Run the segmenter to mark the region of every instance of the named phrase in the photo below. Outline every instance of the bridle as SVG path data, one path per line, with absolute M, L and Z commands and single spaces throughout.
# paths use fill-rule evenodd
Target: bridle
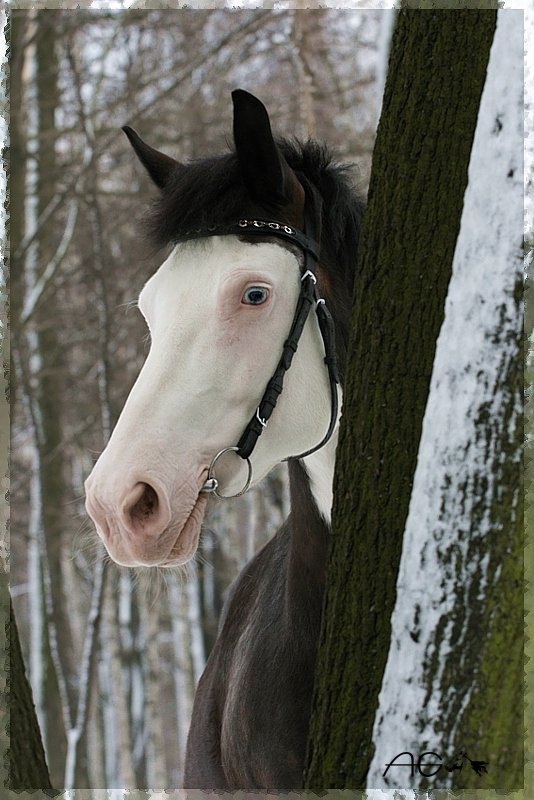
M 245 428 L 236 446 L 225 447 L 214 456 L 208 470 L 208 476 L 200 492 L 214 493 L 223 500 L 243 495 L 249 489 L 252 479 L 252 468 L 250 457 L 259 438 L 265 429 L 282 391 L 285 373 L 289 370 L 307 319 L 313 306 L 316 313 L 325 351 L 325 362 L 328 372 L 331 397 L 331 411 L 329 427 L 325 435 L 317 445 L 302 453 L 283 460 L 304 458 L 322 448 L 330 439 L 336 426 L 338 411 L 337 385 L 340 381 L 334 337 L 334 323 L 325 301 L 318 295 L 316 269 L 319 258 L 320 223 L 317 235 L 310 194 L 306 192 L 303 231 L 280 222 L 262 219 L 241 219 L 236 223 L 225 226 L 216 226 L 185 232 L 177 241 L 223 235 L 270 237 L 280 238 L 297 246 L 304 254 L 300 291 L 290 331 L 284 344 L 278 364 L 266 387 L 255 413 Z M 244 487 L 234 495 L 223 495 L 218 490 L 219 485 L 214 473 L 216 463 L 229 452 L 233 452 L 247 462 L 248 474 Z
M 307 319 L 314 305 L 325 350 L 325 363 L 328 371 L 331 397 L 331 412 L 328 430 L 319 443 L 305 452 L 284 459 L 302 459 L 322 448 L 330 439 L 336 426 L 338 411 L 337 385 L 340 381 L 334 337 L 334 322 L 324 299 L 318 296 L 316 270 L 319 259 L 319 245 L 316 239 L 314 216 L 310 208 L 309 194 L 307 192 L 304 213 L 304 231 L 277 221 L 260 219 L 242 219 L 228 226 L 212 226 L 207 229 L 187 232 L 181 240 L 216 235 L 239 235 L 280 238 L 297 246 L 304 254 L 300 291 L 290 331 L 284 343 L 281 356 L 275 370 L 266 387 L 255 413 L 245 428 L 236 446 L 225 447 L 214 456 L 209 467 L 207 479 L 200 491 L 217 494 L 222 500 L 243 495 L 249 489 L 252 479 L 252 467 L 250 458 L 258 439 L 265 429 L 282 391 L 285 373 L 289 370 Z M 215 464 L 228 452 L 233 452 L 247 462 L 248 473 L 245 485 L 240 491 L 232 495 L 223 495 L 218 490 L 219 485 L 214 473 Z

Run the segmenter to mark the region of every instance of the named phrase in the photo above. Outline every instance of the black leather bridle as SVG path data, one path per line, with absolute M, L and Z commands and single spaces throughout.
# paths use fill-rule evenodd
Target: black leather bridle
M 304 232 L 278 221 L 259 219 L 241 219 L 236 223 L 225 226 L 216 226 L 187 232 L 176 240 L 180 241 L 211 236 L 230 235 L 280 238 L 298 247 L 304 254 L 300 293 L 290 331 L 284 344 L 278 364 L 266 387 L 255 413 L 244 430 L 236 446 L 225 448 L 215 455 L 210 465 L 207 480 L 200 491 L 212 492 L 225 499 L 242 495 L 248 490 L 252 479 L 252 469 L 250 458 L 258 439 L 263 432 L 273 412 L 283 388 L 284 376 L 290 367 L 311 308 L 315 308 L 325 351 L 325 363 L 328 371 L 331 395 L 331 413 L 329 426 L 325 435 L 318 444 L 305 452 L 284 459 L 300 459 L 310 455 L 324 446 L 334 433 L 338 412 L 338 402 L 337 385 L 340 381 L 334 337 L 334 323 L 324 299 L 318 296 L 316 270 L 319 259 L 319 244 L 315 237 L 314 218 L 307 195 L 304 212 Z M 214 474 L 214 468 L 217 461 L 228 452 L 234 452 L 248 463 L 247 482 L 241 491 L 233 495 L 223 495 L 218 490 L 218 482 Z

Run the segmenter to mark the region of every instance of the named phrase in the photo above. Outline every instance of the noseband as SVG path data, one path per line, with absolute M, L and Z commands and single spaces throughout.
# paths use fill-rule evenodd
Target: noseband
M 320 449 L 330 440 L 336 425 L 338 409 L 337 385 L 340 381 L 334 339 L 334 323 L 324 299 L 318 296 L 316 270 L 319 259 L 319 246 L 315 238 L 314 215 L 310 212 L 308 192 L 304 216 L 304 231 L 276 221 L 259 219 L 243 219 L 229 226 L 213 226 L 206 229 L 187 232 L 178 241 L 217 235 L 239 235 L 280 238 L 297 246 L 305 254 L 301 278 L 301 287 L 289 335 L 284 343 L 281 356 L 275 371 L 268 383 L 255 413 L 244 430 L 236 446 L 227 447 L 217 453 L 210 464 L 207 479 L 202 488 L 202 492 L 213 492 L 219 497 L 225 499 L 242 495 L 248 490 L 252 479 L 252 468 L 250 457 L 273 412 L 283 388 L 284 376 L 290 367 L 311 308 L 315 308 L 325 351 L 325 363 L 328 371 L 331 395 L 331 413 L 329 427 L 324 437 L 316 446 L 304 452 L 286 459 L 300 459 L 310 455 Z M 247 462 L 248 474 L 244 488 L 235 495 L 222 495 L 218 489 L 219 485 L 214 473 L 216 463 L 229 452 L 233 452 Z

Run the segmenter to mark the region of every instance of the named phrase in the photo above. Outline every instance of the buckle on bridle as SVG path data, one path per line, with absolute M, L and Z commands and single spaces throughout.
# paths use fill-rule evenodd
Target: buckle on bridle
M 305 282 L 303 281 L 307 279 L 311 279 L 315 286 L 317 283 L 317 278 L 315 274 L 310 270 L 306 270 L 302 276 L 301 277 L 301 282 Z

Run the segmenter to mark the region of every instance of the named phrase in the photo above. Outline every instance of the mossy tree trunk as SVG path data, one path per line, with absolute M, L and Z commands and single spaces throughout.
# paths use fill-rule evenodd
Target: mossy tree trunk
M 41 737 L 30 686 L 26 674 L 13 610 L 10 604 L 9 641 L 10 655 L 9 698 L 10 721 L 9 726 L 10 740 L 8 781 L 10 789 L 29 791 L 40 789 L 49 795 L 58 794 L 52 790 Z
M 472 151 L 460 234 L 457 242 L 444 322 L 439 338 L 399 572 L 397 602 L 392 621 L 393 635 L 372 739 L 376 748 L 367 786 L 386 788 L 399 785 L 399 769 L 391 769 L 384 777 L 385 765 L 400 750 L 440 752 L 445 763 L 455 761 L 456 769 L 441 768 L 432 776 L 404 771 L 403 785 L 424 789 L 441 787 L 512 790 L 523 786 L 523 539 L 521 505 L 522 405 L 522 277 L 523 21 L 521 12 L 500 11 Z M 475 762 L 486 761 L 487 772 L 477 773 Z
M 306 788 L 316 791 L 327 788 L 364 789 L 373 750 L 373 725 L 391 637 L 391 617 L 396 601 L 396 581 L 437 340 L 442 322 L 467 181 L 468 165 L 496 19 L 496 11 L 421 11 L 400 9 L 393 37 L 382 112 L 376 143 L 354 297 L 352 333 L 335 480 L 331 550 L 310 737 Z

